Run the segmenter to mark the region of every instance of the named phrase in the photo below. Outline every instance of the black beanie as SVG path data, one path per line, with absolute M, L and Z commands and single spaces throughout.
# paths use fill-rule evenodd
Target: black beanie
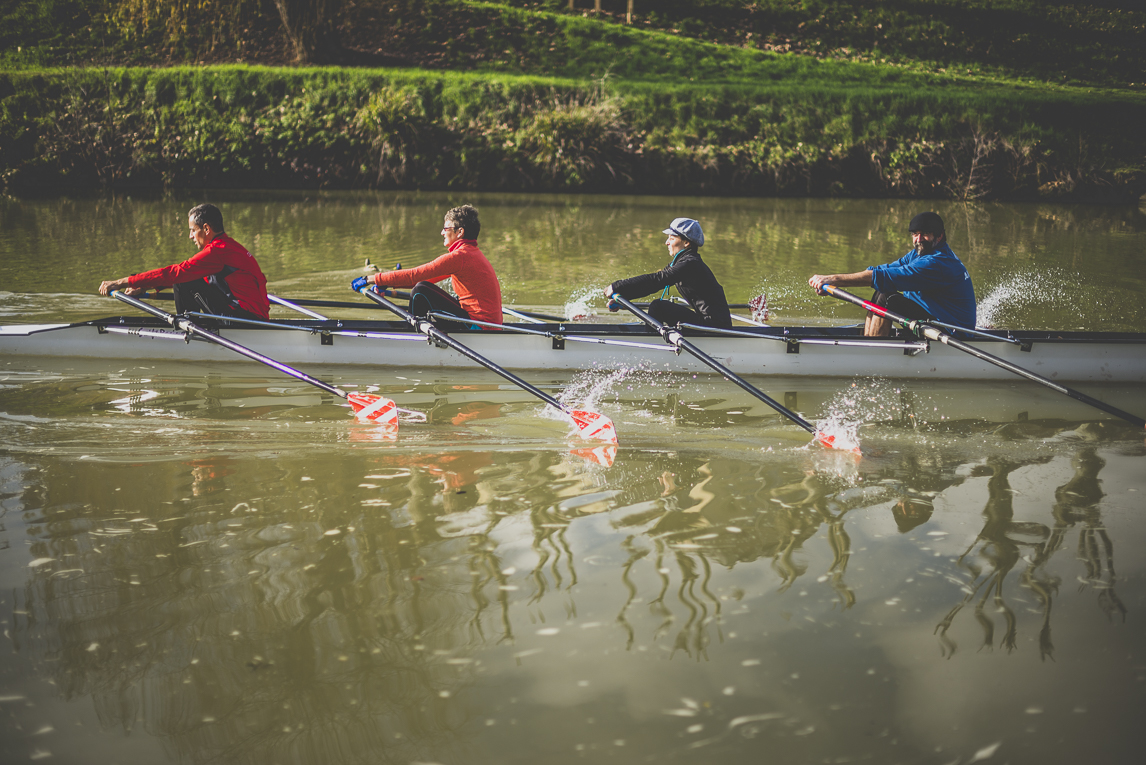
M 917 232 L 939 234 L 944 234 L 945 232 L 943 221 L 937 213 L 931 212 L 924 212 L 915 216 L 911 221 L 909 225 L 909 231 L 913 233 Z

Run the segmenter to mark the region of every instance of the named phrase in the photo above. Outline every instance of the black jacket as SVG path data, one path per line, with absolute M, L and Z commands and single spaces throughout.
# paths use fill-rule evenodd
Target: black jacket
M 701 259 L 695 248 L 691 245 L 678 253 L 670 265 L 659 271 L 614 282 L 611 286 L 612 291 L 630 300 L 648 295 L 669 285 L 675 285 L 680 294 L 701 317 L 705 325 L 722 328 L 731 328 L 732 321 L 724 291 L 710 269 Z

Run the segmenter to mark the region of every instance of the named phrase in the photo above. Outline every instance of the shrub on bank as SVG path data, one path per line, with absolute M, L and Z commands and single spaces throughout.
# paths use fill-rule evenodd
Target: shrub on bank
M 1017 199 L 1069 195 L 1082 199 L 1133 200 L 1146 191 L 1146 100 L 1135 94 L 991 85 L 918 88 L 913 82 L 790 84 L 684 86 L 677 84 L 595 82 L 402 70 L 280 69 L 235 66 L 206 68 L 71 70 L 0 73 L 0 176 L 9 190 L 54 186 L 114 188 L 180 186 L 339 188 L 355 187 L 737 194 L 874 195 Z

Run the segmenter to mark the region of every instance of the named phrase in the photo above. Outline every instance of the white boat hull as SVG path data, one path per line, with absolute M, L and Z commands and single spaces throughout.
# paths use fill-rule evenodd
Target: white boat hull
M 939 343 L 925 343 L 912 339 L 865 340 L 845 332 L 790 328 L 787 335 L 799 343 L 756 337 L 690 336 L 690 341 L 736 374 L 826 377 L 876 377 L 914 379 L 1013 379 L 1015 374 Z M 548 325 L 552 332 L 566 335 L 563 344 L 549 337 L 501 332 L 458 332 L 453 337 L 506 369 L 584 370 L 641 367 L 685 373 L 708 373 L 712 370 L 687 353 L 678 355 L 656 335 L 628 329 L 622 332 L 611 326 Z M 431 344 L 422 336 L 390 324 L 356 322 L 354 328 L 384 337 L 351 336 L 265 328 L 227 328 L 221 335 L 278 361 L 303 368 L 332 365 L 422 368 L 468 368 L 477 364 L 456 351 Z M 229 349 L 200 340 L 183 341 L 183 333 L 138 320 L 117 324 L 109 320 L 106 324 L 0 326 L 0 355 L 118 359 L 148 361 L 160 359 L 215 362 L 248 361 Z M 1029 351 L 1003 341 L 977 340 L 969 344 L 1054 381 L 1146 383 L 1146 335 L 1083 333 L 1042 334 L 1016 333 L 1030 340 Z M 636 344 L 640 347 L 578 342 L 568 336 L 589 337 Z M 141 336 L 140 331 L 168 338 Z

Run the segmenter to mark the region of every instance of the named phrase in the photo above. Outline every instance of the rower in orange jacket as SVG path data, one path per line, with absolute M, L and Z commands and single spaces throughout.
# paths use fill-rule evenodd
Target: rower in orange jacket
M 383 288 L 412 288 L 409 309 L 415 316 L 424 316 L 431 311 L 451 314 L 463 320 L 470 319 L 496 324 L 502 324 L 502 300 L 499 282 L 493 267 L 477 245 L 480 223 L 477 209 L 469 204 L 449 210 L 445 215 L 442 230 L 443 244 L 449 251 L 429 263 L 418 267 L 378 273 L 370 277 L 358 277 L 350 286 L 356 291 L 370 283 Z M 456 299 L 434 283 L 449 277 Z

